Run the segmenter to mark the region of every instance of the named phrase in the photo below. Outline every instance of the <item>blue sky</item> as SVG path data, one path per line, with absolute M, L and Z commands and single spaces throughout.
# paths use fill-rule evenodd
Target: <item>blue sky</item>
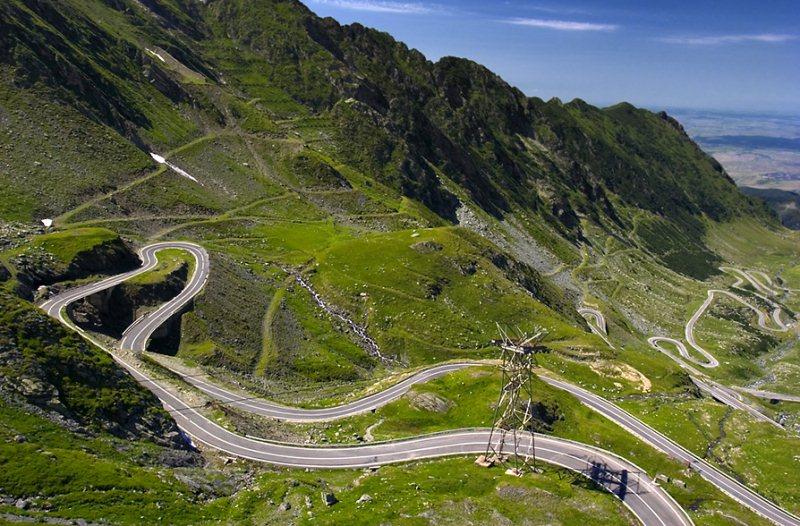
M 531 96 L 558 97 L 566 101 L 577 96 L 600 106 L 624 100 L 652 108 L 692 108 L 760 112 L 764 111 L 800 113 L 800 0 L 725 1 L 685 0 L 532 1 L 514 0 L 487 1 L 469 0 L 303 0 L 313 11 L 323 16 L 331 16 L 343 23 L 356 22 L 385 31 L 434 60 L 447 55 L 466 57 L 482 63 Z

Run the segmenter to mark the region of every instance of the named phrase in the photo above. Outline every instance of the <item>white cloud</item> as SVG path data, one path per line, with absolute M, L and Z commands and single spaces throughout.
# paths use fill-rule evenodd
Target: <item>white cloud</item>
M 510 24 L 530 27 L 543 28 L 564 31 L 615 31 L 619 26 L 613 24 L 597 23 L 581 22 L 561 20 L 530 18 L 513 18 L 503 21 Z
M 744 34 L 728 35 L 708 36 L 668 37 L 659 39 L 660 41 L 673 44 L 694 45 L 712 45 L 731 44 L 747 42 L 779 43 L 797 39 L 797 35 L 782 34 L 765 33 L 761 34 Z
M 382 13 L 407 14 L 426 14 L 434 12 L 434 8 L 420 3 L 373 0 L 314 0 L 315 3 L 344 9 Z

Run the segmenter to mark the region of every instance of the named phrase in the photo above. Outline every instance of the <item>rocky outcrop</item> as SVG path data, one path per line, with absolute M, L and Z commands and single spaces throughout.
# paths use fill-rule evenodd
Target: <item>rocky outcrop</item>
M 445 413 L 454 405 L 451 401 L 431 392 L 421 392 L 411 391 L 405 396 L 408 398 L 410 405 L 418 410 L 439 413 Z
M 564 419 L 564 416 L 559 405 L 556 401 L 546 399 L 533 401 L 531 407 L 531 412 L 533 417 L 532 424 L 532 431 L 541 432 L 552 432 L 554 424 L 559 421 Z
M 116 364 L 110 356 L 67 330 L 31 305 L 5 292 L 0 291 L 0 396 L 6 403 L 43 416 L 71 430 L 87 432 L 102 431 L 127 439 L 148 439 L 159 444 L 180 449 L 189 449 L 188 444 L 169 415 L 162 408 L 157 398 L 139 384 Z
M 48 252 L 40 248 L 31 248 L 14 258 L 11 262 L 17 271 L 18 289 L 21 295 L 27 299 L 32 299 L 34 290 L 43 285 L 49 285 L 61 281 L 79 279 L 98 274 L 116 274 L 130 270 L 139 266 L 140 262 L 138 257 L 130 246 L 120 238 L 103 242 L 77 254 L 69 263 L 62 262 Z
M 119 285 L 94 294 L 70 305 L 70 315 L 77 324 L 85 329 L 103 333 L 116 338 L 120 338 L 124 330 L 148 309 L 160 305 L 174 297 L 185 287 L 188 276 L 188 265 L 184 263 L 156 283 L 139 285 L 124 282 Z

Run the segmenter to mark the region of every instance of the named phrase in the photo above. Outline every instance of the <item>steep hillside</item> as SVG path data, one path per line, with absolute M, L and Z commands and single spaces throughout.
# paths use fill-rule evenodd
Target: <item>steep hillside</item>
M 800 230 L 800 193 L 773 189 L 766 189 L 747 187 L 742 187 L 741 190 L 747 195 L 761 199 L 769 205 L 777 214 L 784 226 L 796 230 Z
M 25 302 L 14 297 L 6 291 L 0 291 L 2 314 L 0 321 L 0 394 L 3 404 L 33 412 L 74 430 L 87 432 L 102 431 L 119 437 L 135 439 L 147 438 L 159 444 L 186 449 L 188 445 L 167 413 L 163 410 L 155 397 L 118 368 L 111 357 L 89 344 Z
M 502 377 L 496 367 L 470 367 L 418 386 L 385 406 L 336 422 L 293 423 L 262 418 L 204 394 L 173 374 L 177 371 L 288 405 L 330 406 L 378 391 L 415 370 L 452 361 L 497 359 L 498 326 L 523 333 L 544 332 L 536 369 L 602 395 L 791 511 L 800 511 L 800 480 L 791 465 L 798 440 L 784 430 L 703 396 L 689 370 L 647 342 L 652 337 L 683 339 L 690 319 L 699 345 L 720 362 L 701 373 L 726 386 L 756 387 L 800 395 L 800 352 L 792 319 L 800 309 L 800 237 L 781 227 L 763 202 L 743 195 L 716 161 L 703 153 L 671 116 L 622 104 L 600 109 L 584 102 L 531 99 L 480 64 L 451 56 L 434 62 L 383 32 L 319 17 L 295 0 L 4 0 L 0 10 L 0 516 L 140 524 L 365 522 L 532 522 L 627 524 L 633 520 L 620 503 L 558 470 L 506 480 L 461 458 L 361 471 L 313 472 L 268 467 L 189 447 L 166 411 L 107 355 L 47 318 L 33 303 L 79 283 L 131 270 L 140 264 L 136 249 L 156 241 L 183 240 L 199 243 L 209 254 L 208 280 L 200 293 L 164 326 L 147 352 L 120 354 L 187 403 L 191 410 L 230 430 L 280 441 L 351 444 L 489 424 Z M 545 433 L 604 447 L 671 479 L 663 484 L 699 526 L 762 520 L 671 459 L 544 382 L 536 381 L 535 428 Z M 133 320 L 176 295 L 193 276 L 196 261 L 181 250 L 160 251 L 151 271 L 73 304 L 67 314 L 111 349 Z M 762 403 L 742 395 L 766 415 L 798 429 L 800 413 L 784 404 Z M 759 327 L 753 308 L 783 313 Z M 333 490 L 341 501 L 331 507 L 319 500 Z
M 578 217 L 585 217 L 611 231 L 629 226 L 624 208 L 641 208 L 683 226 L 702 229 L 701 216 L 717 220 L 763 211 L 739 194 L 720 166 L 696 147 L 674 120 L 623 104 L 602 111 L 578 100 L 568 103 L 530 99 L 481 66 L 467 60 L 449 57 L 434 63 L 385 34 L 356 25 L 342 26 L 330 19 L 321 20 L 295 1 L 259 0 L 251 1 L 219 0 L 205 4 L 160 2 L 73 3 L 56 10 L 50 2 L 6 3 L 2 47 L 6 58 L 4 84 L 11 98 L 61 98 L 80 114 L 62 116 L 67 122 L 84 117 L 111 128 L 137 146 L 160 149 L 182 145 L 207 130 L 228 125 L 237 117 L 243 127 L 283 135 L 273 119 L 311 115 L 333 135 L 316 147 L 405 196 L 417 199 L 446 219 L 454 222 L 459 201 L 441 182 L 442 175 L 458 183 L 470 199 L 496 218 L 517 210 L 537 214 L 574 242 L 584 235 Z M 93 187 L 116 186 L 149 164 L 131 149 L 130 159 L 116 162 L 125 173 Z M 41 182 L 45 164 L 23 176 L 14 169 L 10 189 Z M 75 164 L 87 163 L 94 156 L 76 153 Z M 23 104 L 6 119 L 28 111 Z M 70 206 L 68 201 L 49 206 Z
M 433 62 L 382 32 L 317 17 L 302 4 L 289 0 L 20 1 L 0 5 L 0 118 L 10 133 L 0 134 L 1 218 L 30 224 L 47 217 L 69 230 L 48 236 L 100 235 L 113 244 L 118 232 L 134 241 L 181 238 L 202 242 L 211 252 L 214 267 L 207 290 L 183 318 L 178 356 L 242 377 L 284 385 L 296 380 L 340 388 L 379 375 L 386 367 L 423 365 L 439 359 L 491 356 L 496 322 L 528 329 L 546 327 L 551 347 L 571 357 L 593 351 L 598 342 L 576 311 L 581 302 L 594 299 L 615 305 L 636 330 L 664 326 L 641 288 L 621 297 L 625 284 L 609 273 L 617 253 L 646 262 L 655 289 L 673 280 L 692 290 L 696 280 L 718 279 L 726 255 L 712 245 L 716 234 L 734 224 L 757 224 L 768 232 L 776 227 L 765 206 L 742 195 L 718 163 L 703 153 L 672 117 L 622 104 L 602 109 L 577 101 L 531 99 L 479 64 L 452 56 Z M 85 276 L 102 270 L 46 269 L 34 238 L 5 253 L 4 261 L 30 299 L 36 286 Z M 111 273 L 135 262 L 121 246 L 103 245 L 111 260 L 97 263 Z M 376 353 L 347 327 L 361 326 L 380 351 Z

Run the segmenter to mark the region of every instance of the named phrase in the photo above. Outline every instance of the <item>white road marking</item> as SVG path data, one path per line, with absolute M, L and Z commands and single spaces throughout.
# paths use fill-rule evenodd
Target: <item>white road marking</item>
M 226 452 L 247 458 L 290 466 L 329 468 L 366 467 L 379 463 L 402 462 L 414 459 L 479 452 L 484 451 L 488 435 L 486 430 L 458 431 L 392 442 L 337 448 L 324 448 L 282 444 L 256 440 L 232 433 L 207 418 L 87 334 L 80 331 L 81 335 L 112 354 L 113 358 L 158 396 L 165 406 L 170 408 L 184 431 L 197 441 Z M 707 480 L 734 499 L 777 524 L 800 526 L 799 519 L 726 475 L 626 412 L 600 397 L 563 381 L 542 377 L 550 384 L 568 391 L 584 403 L 657 449 L 688 464 Z M 67 291 L 43 304 L 42 308 L 74 330 L 76 326 L 64 316 L 66 306 L 73 301 L 151 269 L 157 263 L 156 252 L 166 248 L 182 248 L 191 252 L 198 261 L 188 286 L 182 293 L 146 318 L 134 321 L 135 329 L 126 333 L 132 349 L 144 349 L 148 338 L 158 326 L 179 310 L 201 290 L 208 277 L 209 268 L 207 253 L 196 244 L 180 242 L 164 242 L 141 249 L 143 265 L 140 269 L 71 291 Z M 621 466 L 641 479 L 648 491 L 628 493 L 637 501 L 623 501 L 645 524 L 693 524 L 688 516 L 663 489 L 638 474 L 639 468 L 611 453 L 567 440 L 537 435 L 535 440 L 555 445 L 536 449 L 544 460 L 579 472 L 598 458 L 607 464 Z M 584 468 L 566 464 L 565 458 L 584 462 Z M 224 393 L 231 392 L 216 388 Z

